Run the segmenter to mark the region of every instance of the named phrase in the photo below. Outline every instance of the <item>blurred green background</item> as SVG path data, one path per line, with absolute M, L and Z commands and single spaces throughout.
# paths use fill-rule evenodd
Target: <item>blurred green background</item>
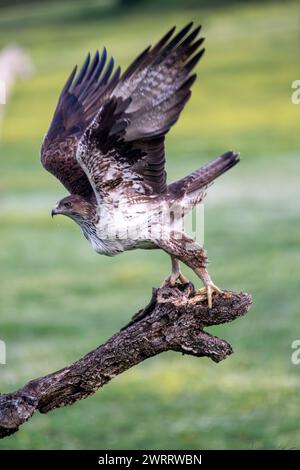
M 135 251 L 112 259 L 96 256 L 74 223 L 64 218 L 50 219 L 50 209 L 65 192 L 59 182 L 43 170 L 39 161 L 40 143 L 49 123 L 58 95 L 74 63 L 82 63 L 86 53 L 105 46 L 123 68 L 147 45 L 156 41 L 174 24 L 181 26 L 192 20 L 203 25 L 207 52 L 197 68 L 198 76 L 191 100 L 167 140 L 168 171 L 170 181 L 187 174 L 211 159 L 232 148 L 241 152 L 241 163 L 223 177 L 209 190 L 205 208 L 205 243 L 210 259 L 210 273 L 219 287 L 252 292 L 254 307 L 244 319 L 209 330 L 232 342 L 235 354 L 221 364 L 171 353 L 151 359 L 120 376 L 93 396 L 72 406 L 43 415 L 38 414 L 15 435 L 0 442 L 0 449 L 196 449 L 255 449 L 300 447 L 300 367 L 291 364 L 291 342 L 300 337 L 299 314 L 299 281 L 300 267 L 299 244 L 299 106 L 291 104 L 291 82 L 299 78 L 299 8 L 295 2 L 169 2 L 144 2 L 78 1 L 60 2 L 2 2 L 0 13 L 0 48 L 10 43 L 20 44 L 31 54 L 36 70 L 32 79 L 18 82 L 7 108 L 0 146 L 1 229 L 0 278 L 1 291 L 0 338 L 7 342 L 7 365 L 0 365 L 1 392 L 12 391 L 30 379 L 50 372 L 72 362 L 105 340 L 150 298 L 151 286 L 158 286 L 170 271 L 169 258 L 161 252 Z M 183 270 L 195 281 L 189 270 Z

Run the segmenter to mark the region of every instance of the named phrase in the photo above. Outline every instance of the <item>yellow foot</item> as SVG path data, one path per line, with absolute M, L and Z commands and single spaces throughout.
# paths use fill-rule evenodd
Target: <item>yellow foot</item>
M 161 288 L 165 286 L 169 286 L 173 287 L 177 284 L 176 283 L 178 279 L 182 284 L 186 284 L 190 282 L 188 278 L 187 278 L 180 272 L 175 272 L 173 273 L 165 279 L 166 280 L 162 283 Z
M 215 293 L 222 293 L 222 290 L 212 283 L 210 283 L 196 291 L 196 295 L 202 295 L 206 294 L 208 302 L 208 308 L 211 309 L 212 307 L 212 294 Z

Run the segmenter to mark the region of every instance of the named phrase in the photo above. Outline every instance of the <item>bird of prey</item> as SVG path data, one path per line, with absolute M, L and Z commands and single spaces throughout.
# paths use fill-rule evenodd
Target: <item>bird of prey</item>
M 108 59 L 106 49 L 101 54 L 97 51 L 92 59 L 89 53 L 79 72 L 75 66 L 61 93 L 54 116 L 41 148 L 41 160 L 44 167 L 61 181 L 70 194 L 58 202 L 51 215 L 61 214 L 70 217 L 78 224 L 96 252 L 104 255 L 113 256 L 132 249 L 162 249 L 171 256 L 172 273 L 164 282 L 173 286 L 179 281 L 183 283 L 189 281 L 180 273 L 179 261 L 192 269 L 200 278 L 205 286 L 198 291 L 207 295 L 209 309 L 211 308 L 213 293 L 222 292 L 213 282 L 207 270 L 207 258 L 204 249 L 183 231 L 181 223 L 186 213 L 203 199 L 206 190 L 213 180 L 232 167 L 239 161 L 238 154 L 230 151 L 172 184 L 167 184 L 165 165 L 165 136 L 178 118 L 191 94 L 191 87 L 197 77 L 192 71 L 204 53 L 203 38 L 199 36 L 200 27 L 195 27 L 190 23 L 178 32 L 173 28 L 153 47 L 146 48 L 121 75 L 120 67 L 114 68 L 114 58 Z

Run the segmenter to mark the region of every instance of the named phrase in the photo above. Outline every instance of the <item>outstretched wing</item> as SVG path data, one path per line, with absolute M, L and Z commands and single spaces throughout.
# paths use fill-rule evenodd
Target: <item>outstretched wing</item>
M 93 196 L 93 191 L 86 175 L 76 160 L 76 151 L 78 142 L 85 130 L 93 120 L 105 100 L 109 96 L 119 80 L 120 67 L 113 73 L 114 59 L 107 60 L 107 53 L 105 49 L 101 55 L 97 51 L 92 61 L 89 53 L 77 76 L 77 65 L 73 70 L 61 93 L 50 127 L 42 145 L 41 154 L 41 160 L 44 167 L 61 181 L 64 186 L 72 193 L 81 195 L 88 198 Z
M 165 35 L 155 47 L 146 49 L 127 69 L 112 92 L 112 96 L 101 109 L 93 122 L 83 135 L 78 148 L 77 158 L 89 179 L 97 197 L 101 199 L 135 193 L 146 195 L 164 193 L 167 188 L 165 167 L 164 136 L 177 120 L 191 93 L 190 88 L 197 76 L 189 74 L 203 54 L 204 48 L 197 52 L 204 38 L 197 39 L 201 27 L 191 30 L 191 23 L 174 36 L 174 28 Z

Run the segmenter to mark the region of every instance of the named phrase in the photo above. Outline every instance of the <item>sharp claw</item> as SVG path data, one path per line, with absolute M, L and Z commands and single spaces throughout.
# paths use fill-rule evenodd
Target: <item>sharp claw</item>
M 224 292 L 218 287 L 214 285 L 213 288 L 214 291 L 221 294 L 222 293 Z
M 197 291 L 197 295 L 202 295 L 206 294 L 208 303 L 208 308 L 211 309 L 212 307 L 212 295 L 214 292 L 218 293 L 222 293 L 222 290 L 213 284 L 208 284 L 208 285 L 203 287 L 198 290 Z
M 197 294 L 201 295 L 205 295 L 204 294 L 206 295 L 207 291 L 207 288 L 205 287 L 203 287 L 197 290 Z
M 172 276 L 168 276 L 170 277 L 167 277 L 164 281 L 161 286 L 161 288 L 167 286 L 169 286 L 174 287 L 176 282 L 176 278 L 174 281 L 174 278 Z
M 212 288 L 211 286 L 207 286 L 207 294 L 208 304 L 208 308 L 211 309 L 212 307 Z
M 182 284 L 188 284 L 190 282 L 188 278 L 186 277 L 181 273 L 179 273 L 179 279 Z
M 172 274 L 166 278 L 161 287 L 169 286 L 173 287 L 176 285 L 176 281 L 178 280 L 183 284 L 187 284 L 190 282 L 189 279 L 184 276 L 183 276 L 181 272 L 173 274 Z

